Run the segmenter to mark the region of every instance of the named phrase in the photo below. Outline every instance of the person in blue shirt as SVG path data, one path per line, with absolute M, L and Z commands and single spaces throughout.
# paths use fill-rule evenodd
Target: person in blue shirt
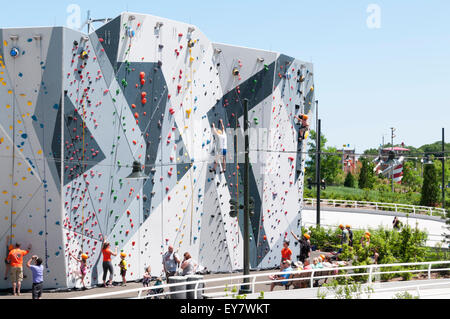
M 273 290 L 276 285 L 287 286 L 289 282 L 290 281 L 279 281 L 282 279 L 289 279 L 290 276 L 293 269 L 291 266 L 291 262 L 288 260 L 284 260 L 281 265 L 281 272 L 286 272 L 286 274 L 274 276 L 269 276 L 270 279 L 275 280 L 275 281 L 271 283 L 271 287 L 270 291 L 274 291 Z
M 32 299 L 41 299 L 42 295 L 43 287 L 43 272 L 44 268 L 42 264 L 42 259 L 35 255 L 29 260 L 28 261 L 26 265 L 31 270 L 33 279 L 32 290 Z M 33 261 L 34 265 L 31 264 Z
M 323 267 L 323 265 L 321 261 L 321 257 L 320 259 L 318 258 L 314 258 L 313 261 L 312 269 L 322 269 Z

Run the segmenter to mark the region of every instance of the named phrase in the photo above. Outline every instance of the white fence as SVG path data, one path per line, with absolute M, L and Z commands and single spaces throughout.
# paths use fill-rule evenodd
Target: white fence
M 412 214 L 414 215 L 418 214 L 422 214 L 432 216 L 445 216 L 445 210 L 442 208 L 437 208 L 425 206 L 419 206 L 403 204 L 391 203 L 384 203 L 361 201 L 344 200 L 332 199 L 320 199 L 321 205 L 325 205 L 335 207 L 362 208 L 366 208 L 384 211 L 392 211 Z M 308 198 L 304 198 L 304 206 L 315 206 L 317 202 L 317 199 Z
M 376 264 L 360 266 L 350 266 L 308 270 L 295 270 L 291 272 L 258 273 L 245 276 L 226 277 L 188 282 L 179 283 L 148 287 L 139 288 L 73 298 L 76 299 L 119 298 L 122 294 L 122 298 L 135 299 L 143 299 L 153 297 L 169 297 L 174 294 L 193 292 L 195 299 L 202 297 L 198 294 L 204 294 L 205 291 L 222 289 L 223 291 L 230 286 L 226 284 L 213 285 L 221 282 L 230 281 L 240 281 L 236 286 L 245 286 L 250 287 L 252 292 L 255 292 L 255 284 L 269 284 L 275 281 L 268 279 L 268 275 L 283 275 L 290 274 L 294 276 L 293 278 L 276 280 L 282 282 L 288 281 L 291 282 L 306 280 L 309 282 L 309 286 L 313 287 L 316 280 L 331 278 L 363 276 L 368 276 L 367 283 L 372 283 L 375 276 L 385 274 L 414 273 L 427 273 L 428 279 L 431 279 L 431 272 L 450 271 L 450 267 L 442 268 L 431 268 L 435 265 L 450 265 L 450 261 L 435 261 L 433 262 L 401 263 L 391 264 Z M 160 294 L 147 295 L 147 293 L 154 289 L 161 289 L 170 290 Z M 409 269 L 385 271 L 385 268 L 392 268 L 395 267 L 413 267 L 422 269 Z M 195 287 L 191 289 L 183 289 L 175 291 L 170 291 L 179 288 L 185 287 L 187 284 Z M 225 292 L 214 294 L 218 297 L 225 297 Z M 266 277 L 266 280 L 256 282 L 256 278 Z M 340 270 L 337 274 L 332 270 Z M 355 272 L 355 270 L 364 270 L 361 272 Z M 246 279 L 247 283 L 243 283 L 244 279 Z M 136 295 L 136 297 L 130 297 L 130 295 Z

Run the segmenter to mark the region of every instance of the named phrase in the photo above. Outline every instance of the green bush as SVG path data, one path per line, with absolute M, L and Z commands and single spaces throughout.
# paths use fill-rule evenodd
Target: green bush
M 344 187 L 354 188 L 355 186 L 355 179 L 352 173 L 350 172 L 348 172 L 345 179 L 344 183 Z
M 381 228 L 368 230 L 371 234 L 369 246 L 363 246 L 360 239 L 364 236 L 366 230 L 353 230 L 353 248 L 346 245 L 341 245 L 338 235 L 342 233 L 339 228 L 329 229 L 314 226 L 309 228 L 309 232 L 311 235 L 311 244 L 323 251 L 336 250 L 342 246 L 343 250 L 339 257 L 342 260 L 351 261 L 354 266 L 373 264 L 375 251 L 379 255 L 378 264 L 408 263 L 415 262 L 421 262 L 427 260 L 444 260 L 447 256 L 440 251 L 434 252 L 425 246 L 427 239 L 427 233 L 409 225 L 404 225 L 400 231 Z M 401 277 L 407 281 L 414 275 L 411 273 L 399 273 L 397 274 L 381 274 L 381 280 L 388 280 L 397 277 Z M 386 268 L 381 267 L 379 271 L 397 271 L 406 270 L 405 267 L 398 266 Z M 368 275 L 354 277 L 356 282 L 364 282 L 368 280 Z M 355 273 L 367 272 L 365 269 L 356 269 Z M 416 266 L 415 269 L 421 269 Z

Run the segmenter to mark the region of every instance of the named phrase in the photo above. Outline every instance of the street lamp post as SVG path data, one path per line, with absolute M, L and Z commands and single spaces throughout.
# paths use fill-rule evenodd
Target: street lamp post
M 445 141 L 444 132 L 444 128 L 442 128 L 442 208 L 445 209 Z
M 249 208 L 250 204 L 249 191 L 249 171 L 250 167 L 249 154 L 249 141 L 248 118 L 248 99 L 244 99 L 244 126 L 245 148 L 245 155 L 244 178 L 244 240 L 243 244 L 244 248 L 244 256 L 243 260 L 244 276 L 249 275 L 250 273 L 250 264 L 249 225 Z M 252 293 L 250 286 L 250 278 L 243 278 L 243 285 L 241 285 L 240 292 L 238 292 L 242 295 Z
M 321 182 L 321 121 L 319 118 L 318 123 L 317 132 L 318 140 L 317 138 L 316 157 L 316 184 L 317 190 L 316 188 L 317 193 L 316 214 L 316 225 L 320 227 L 320 195 L 322 183 Z
M 392 192 L 394 192 L 394 170 L 395 164 L 393 163 L 391 167 L 391 176 Z M 391 129 L 391 149 L 393 153 L 394 151 L 394 147 L 393 140 L 395 136 L 394 133 L 396 129 L 393 126 Z

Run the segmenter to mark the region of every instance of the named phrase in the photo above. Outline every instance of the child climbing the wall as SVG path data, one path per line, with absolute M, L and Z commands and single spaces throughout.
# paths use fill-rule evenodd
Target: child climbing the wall
M 84 254 L 81 255 L 81 259 L 78 259 L 78 258 L 74 256 L 69 252 L 69 256 L 73 258 L 75 260 L 80 263 L 80 272 L 81 280 L 83 287 L 82 289 L 85 290 L 87 289 L 84 280 L 87 273 L 87 263 L 88 255 Z
M 217 130 L 215 126 L 215 123 L 212 124 L 213 132 L 217 137 L 218 141 L 216 146 L 218 152 L 216 160 L 215 159 L 214 169 L 211 169 L 210 172 L 216 172 L 218 161 L 222 161 L 222 165 L 223 164 L 221 173 L 225 173 L 226 171 L 226 167 L 227 145 L 227 137 L 225 129 L 222 118 L 220 121 L 221 127 L 221 129 Z
M 300 141 L 304 140 L 306 133 L 309 129 L 309 125 L 308 121 L 309 117 L 308 116 L 304 114 L 300 114 L 300 116 L 295 116 L 294 114 L 294 118 L 298 120 L 300 122 L 299 124 L 301 125 L 299 129 L 299 141 Z
M 122 277 L 122 282 L 121 286 L 126 286 L 126 280 L 127 264 L 125 260 L 125 259 L 127 255 L 123 252 L 120 255 L 121 260 L 119 264 L 120 270 L 120 274 Z

